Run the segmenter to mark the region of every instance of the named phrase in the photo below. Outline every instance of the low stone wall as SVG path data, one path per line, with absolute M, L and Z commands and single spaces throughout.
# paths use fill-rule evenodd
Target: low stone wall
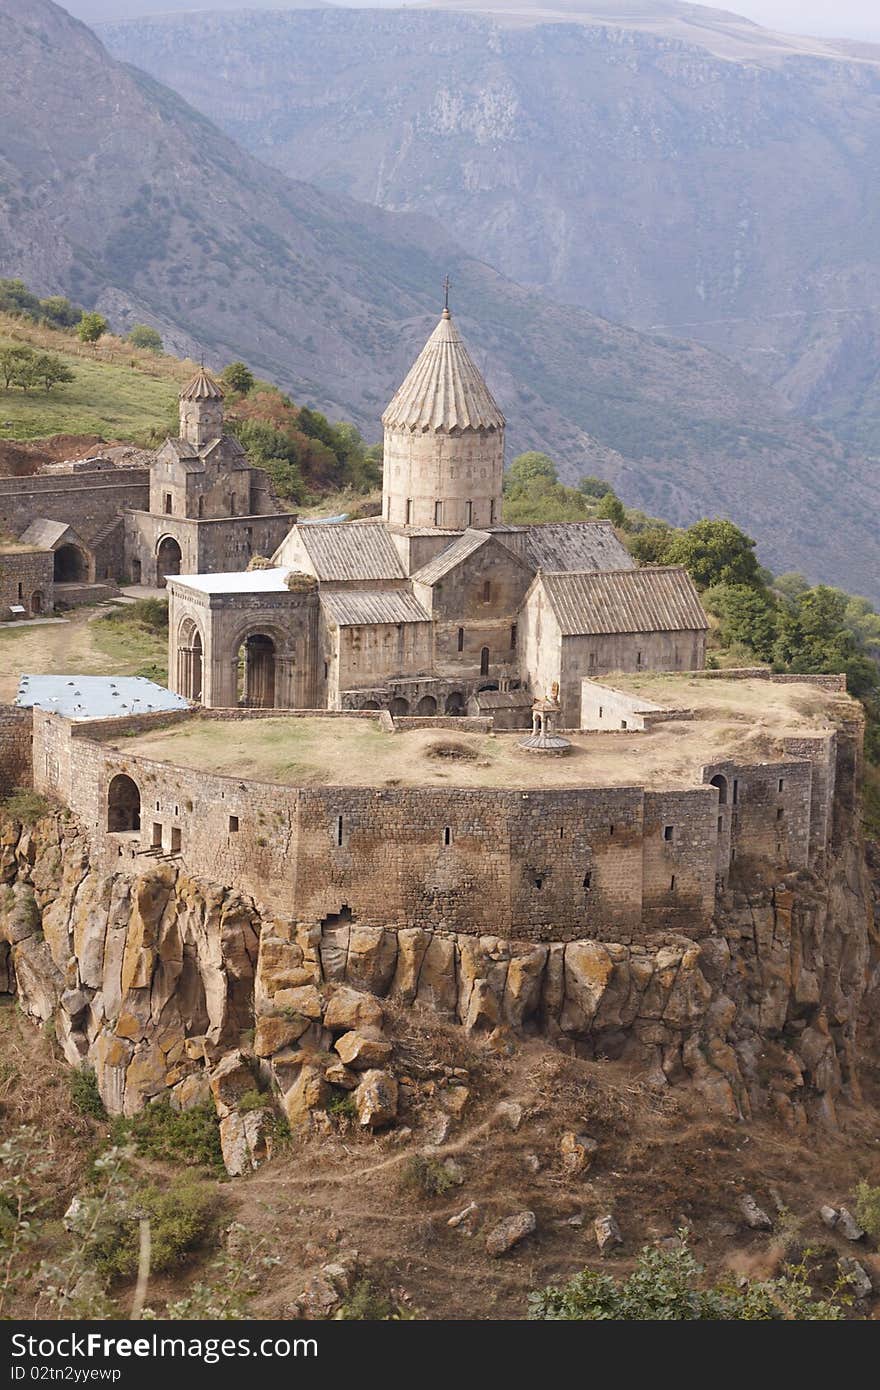
M 8 794 L 13 788 L 31 786 L 33 779 L 32 756 L 32 724 L 31 711 L 11 705 L 0 704 L 0 796 Z

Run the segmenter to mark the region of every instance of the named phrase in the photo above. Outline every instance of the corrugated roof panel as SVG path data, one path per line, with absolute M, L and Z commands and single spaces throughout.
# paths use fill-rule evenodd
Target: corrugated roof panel
M 436 556 L 412 576 L 414 582 L 428 585 L 432 585 L 490 540 L 489 533 L 472 529 L 466 531 L 448 547 Z
M 636 564 L 629 552 L 618 538 L 611 522 L 571 522 L 538 524 L 527 527 L 526 556 L 534 568 L 554 572 L 618 571 L 636 568 Z
M 405 577 L 399 554 L 383 521 L 372 520 L 339 523 L 327 525 L 315 524 L 297 527 L 297 533 L 311 560 L 319 580 L 328 581 L 401 579 Z
M 382 591 L 338 590 L 322 592 L 321 603 L 328 619 L 334 626 L 367 626 L 373 624 L 395 624 L 431 621 L 430 616 L 409 591 L 403 590 Z
M 542 581 L 564 636 L 575 635 L 704 630 L 708 624 L 696 590 L 686 570 L 679 568 L 646 568 L 614 572 L 572 573 L 543 573 Z

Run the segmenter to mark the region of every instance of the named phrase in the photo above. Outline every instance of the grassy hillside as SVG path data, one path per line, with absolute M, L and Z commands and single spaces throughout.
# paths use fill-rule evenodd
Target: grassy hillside
M 177 395 L 183 382 L 195 371 L 195 363 L 135 348 L 114 335 L 104 335 L 97 344 L 82 344 L 71 334 L 0 313 L 0 349 L 14 342 L 57 354 L 74 373 L 74 382 L 56 386 L 48 393 L 42 390 L 0 389 L 0 439 L 31 440 L 58 434 L 98 434 L 108 439 L 148 443 L 175 419 Z

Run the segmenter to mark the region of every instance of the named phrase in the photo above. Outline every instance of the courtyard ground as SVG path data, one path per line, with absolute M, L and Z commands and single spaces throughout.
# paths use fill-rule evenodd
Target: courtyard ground
M 0 625 L 0 702 L 14 702 L 21 673 L 88 675 L 141 675 L 165 685 L 167 677 L 167 639 L 149 631 L 135 620 L 105 621 L 107 613 L 120 612 L 117 604 L 109 603 L 98 606 L 72 609 L 63 622 L 14 625 Z

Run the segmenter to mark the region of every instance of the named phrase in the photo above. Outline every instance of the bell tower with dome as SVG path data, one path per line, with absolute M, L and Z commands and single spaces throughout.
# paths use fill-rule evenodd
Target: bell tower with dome
M 382 417 L 384 432 L 383 516 L 391 526 L 459 531 L 493 526 L 501 522 L 505 419 L 457 330 L 447 304 L 439 322 Z

